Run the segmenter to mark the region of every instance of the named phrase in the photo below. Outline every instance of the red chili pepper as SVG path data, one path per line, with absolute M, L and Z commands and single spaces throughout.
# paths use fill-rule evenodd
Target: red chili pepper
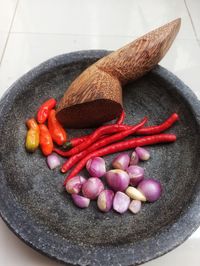
M 140 128 L 136 133 L 136 134 L 141 135 L 151 135 L 160 133 L 168 129 L 178 120 L 179 120 L 179 117 L 177 113 L 173 113 L 166 121 L 159 125 L 146 127 L 144 128 Z M 88 135 L 78 138 L 71 139 L 70 141 L 66 143 L 66 147 L 64 148 L 71 148 L 77 146 L 82 143 L 86 141 L 91 135 Z M 60 155 L 64 157 L 68 157 L 68 152 L 67 155 L 64 151 L 64 154 L 61 150 L 60 154 L 58 150 L 57 150 Z M 123 111 L 120 117 L 121 118 L 126 115 L 125 114 Z M 120 118 L 117 122 L 118 124 L 119 122 Z
M 74 147 L 79 145 L 88 139 L 90 135 L 86 135 L 82 137 L 73 138 L 69 141 L 63 144 L 63 148 L 66 149 L 70 149 Z
M 115 133 L 115 132 L 119 132 L 132 128 L 132 126 L 124 125 L 112 124 L 114 125 L 108 125 L 102 126 L 94 131 L 86 141 L 85 141 L 79 145 L 73 148 L 69 151 L 66 151 L 65 153 L 65 157 L 69 157 L 74 155 L 80 152 L 85 149 L 93 143 L 102 136 L 106 134 Z
M 63 157 L 67 157 L 69 156 L 65 154 L 67 153 L 68 155 L 68 151 L 64 151 L 58 148 L 57 149 L 54 145 L 53 150 L 53 151 L 57 153 L 59 155 Z
M 125 117 L 125 113 L 123 110 L 120 116 L 116 122 L 116 124 L 123 124 Z
M 139 128 L 143 127 L 146 122 L 147 122 L 147 118 L 144 118 L 141 122 L 134 126 L 132 128 L 122 132 L 118 133 L 115 134 L 102 139 L 93 144 L 92 146 L 85 150 L 73 156 L 63 164 L 61 171 L 61 172 L 65 173 L 66 172 L 72 167 L 80 160 L 86 156 L 87 154 L 99 149 L 107 145 L 112 143 L 123 139 L 137 131 Z M 58 154 L 60 154 L 61 155 L 59 150 Z
M 50 99 L 44 102 L 40 107 L 37 114 L 37 119 L 38 123 L 44 124 L 47 119 L 50 111 L 51 110 L 56 106 L 56 100 L 54 98 L 50 98 Z
M 70 150 L 70 149 L 79 145 L 84 142 L 90 138 L 91 134 L 90 135 L 86 135 L 82 137 L 74 138 L 69 141 L 65 143 L 64 143 L 62 147 L 66 150 Z M 106 137 L 108 135 L 102 135 L 102 136 L 98 138 L 101 139 L 102 139 Z M 62 155 L 65 157 L 68 157 L 64 155 Z
M 75 142 L 74 143 L 78 143 L 79 139 L 78 141 L 79 137 L 78 139 L 77 137 L 77 142 L 76 142 L 76 138 L 73 138 L 73 139 L 68 142 L 64 143 L 62 147 L 62 148 L 66 149 L 64 150 L 60 150 L 62 149 L 56 148 L 54 146 L 53 151 L 55 152 L 61 156 L 64 157 L 69 157 L 69 152 L 68 150 L 73 147 L 71 147 L 71 143 L 70 143 L 72 140 L 72 144 L 75 139 Z M 89 139 L 88 138 L 89 135 L 81 137 L 79 138 L 82 139 L 82 141 L 80 143 L 80 144 Z M 101 140 L 107 136 L 102 136 L 98 139 L 102 139 Z M 66 150 L 67 149 L 67 152 Z
M 49 114 L 48 121 L 48 128 L 52 138 L 54 142 L 55 142 L 59 145 L 63 145 L 66 141 L 67 140 L 67 136 L 66 132 L 62 126 L 61 125 L 56 118 L 56 114 L 55 110 L 51 110 Z
M 80 142 L 78 137 L 77 139 L 75 138 L 71 139 L 70 141 L 63 144 L 62 148 L 64 148 L 64 150 L 61 150 L 57 148 L 54 148 L 54 151 L 60 155 L 64 157 L 68 157 L 68 150 L 72 149 L 75 145 L 75 147 L 79 145 L 85 141 L 88 140 L 89 135 L 87 136 L 80 137 Z M 102 136 L 98 139 L 102 139 L 108 136 L 106 135 Z M 73 145 L 71 143 L 72 141 Z
M 51 154 L 53 150 L 53 143 L 52 138 L 46 125 L 45 124 L 41 124 L 39 125 L 40 133 L 40 146 L 42 151 L 45 156 L 47 156 Z
M 79 145 L 87 140 L 91 135 L 90 133 L 89 135 L 81 136 L 83 137 L 74 138 L 64 144 L 63 147 L 65 149 L 70 149 L 74 147 Z M 123 110 L 120 116 L 116 122 L 116 124 L 123 124 L 125 117 L 125 113 Z
M 139 135 L 148 135 L 157 134 L 162 132 L 166 130 L 172 126 L 178 119 L 179 121 L 179 117 L 177 113 L 173 113 L 168 119 L 161 124 L 157 126 L 153 126 L 142 128 L 139 129 L 136 133 Z
M 176 139 L 176 135 L 172 134 L 161 134 L 157 135 L 147 136 L 144 137 L 133 139 L 128 140 L 124 141 L 111 145 L 105 147 L 91 153 L 90 153 L 80 161 L 67 177 L 64 182 L 64 185 L 73 177 L 77 175 L 85 166 L 88 160 L 94 157 L 98 157 L 103 156 L 114 153 L 130 149 L 140 146 L 144 146 L 163 142 L 174 142 Z

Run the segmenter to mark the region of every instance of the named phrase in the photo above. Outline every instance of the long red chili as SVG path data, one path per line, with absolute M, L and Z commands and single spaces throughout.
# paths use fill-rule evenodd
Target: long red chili
M 54 98 L 50 98 L 50 99 L 46 101 L 42 104 L 38 110 L 37 115 L 37 119 L 38 123 L 44 124 L 47 119 L 50 111 L 51 110 L 56 106 L 56 100 Z
M 90 135 L 84 135 L 86 136 L 74 138 L 69 141 L 68 141 L 62 145 L 62 148 L 64 148 L 64 150 L 59 149 L 54 147 L 53 150 L 55 152 L 63 157 L 68 157 L 69 152 L 68 150 L 72 149 L 74 147 L 79 145 L 85 141 L 88 140 Z
M 89 135 L 85 135 L 85 136 L 74 138 L 73 138 L 69 141 L 63 144 L 63 148 L 66 149 L 70 149 L 74 147 L 79 145 L 85 141 L 91 136 Z
M 105 147 L 91 153 L 90 153 L 80 161 L 77 165 L 66 178 L 64 182 L 64 185 L 73 177 L 79 173 L 84 167 L 89 159 L 96 157 L 103 156 L 114 153 L 130 149 L 140 146 L 144 146 L 158 143 L 167 142 L 174 142 L 176 139 L 176 135 L 172 134 L 161 134 L 157 135 L 147 136 L 144 137 L 136 138 L 124 141 L 114 144 Z
M 59 149 L 54 146 L 53 151 L 60 155 L 60 156 L 65 157 L 69 157 L 65 154 L 67 153 L 68 155 L 68 151 L 64 151 L 60 149 Z
M 80 160 L 86 156 L 87 154 L 99 149 L 107 145 L 117 141 L 121 140 L 137 131 L 139 128 L 143 127 L 146 122 L 147 122 L 147 118 L 144 118 L 141 122 L 134 126 L 132 128 L 122 132 L 114 134 L 114 135 L 103 138 L 103 139 L 98 141 L 91 146 L 87 149 L 69 158 L 63 165 L 61 169 L 61 172 L 65 173 L 66 172 L 72 167 Z
M 102 128 L 108 127 L 108 128 L 110 132 L 109 132 L 111 135 L 110 127 L 112 125 L 107 125 L 109 126 L 103 126 L 95 130 L 91 135 L 89 135 L 85 136 L 85 140 L 82 142 L 83 144 L 82 146 L 78 145 L 73 148 L 69 151 L 64 151 L 54 147 L 53 150 L 55 152 L 63 157 L 69 157 L 77 154 L 89 146 L 90 144 L 94 143 L 97 138 L 99 139 L 103 139 L 107 136 L 103 135 L 99 136 L 100 137 L 95 137 L 95 139 L 91 141 L 90 139 L 94 133 L 98 130 L 99 131 L 101 131 L 101 128 L 104 127 Z M 132 126 L 124 125 L 113 124 L 115 125 L 114 133 L 117 132 L 117 128 L 119 129 L 118 131 L 126 130 L 132 128 Z M 89 145 L 88 143 L 89 140 Z M 85 147 L 86 146 L 87 144 L 87 147 Z M 76 142 L 76 139 L 75 140 Z M 67 142 L 66 143 L 67 145 Z M 84 145 L 84 148 L 83 147 Z M 80 148 L 80 151 L 79 150 Z
M 66 142 L 62 147 L 68 150 L 66 151 L 67 150 L 62 150 L 58 148 L 54 147 L 53 150 L 55 152 L 61 156 L 64 157 L 69 157 L 68 154 L 69 154 L 68 151 L 70 148 L 70 147 L 72 148 L 70 144 L 68 145 L 69 142 Z M 80 142 L 82 143 L 89 138 L 87 136 L 87 139 L 85 135 L 83 138 L 83 141 Z M 103 139 L 108 136 L 102 136 L 98 139 L 101 140 Z
M 173 113 L 168 119 L 161 124 L 159 125 L 151 126 L 143 128 L 141 128 L 135 133 L 138 135 L 151 135 L 160 133 L 170 128 L 175 122 L 179 120 L 179 117 L 177 113 Z M 86 135 L 86 136 L 79 138 L 75 138 L 70 141 L 68 145 L 69 148 L 76 146 L 82 143 L 89 138 L 90 135 Z M 66 152 L 59 151 L 57 148 L 56 152 L 65 157 L 69 156 L 64 153 Z M 70 142 L 74 143 L 71 146 Z M 125 116 L 125 113 L 124 114 Z M 121 116 L 122 118 L 122 115 Z
M 80 137 L 74 138 L 67 142 L 63 145 L 63 148 L 68 149 L 70 149 L 81 144 L 82 143 L 87 139 L 89 138 L 91 134 L 88 135 L 87 135 Z M 123 110 L 120 116 L 116 122 L 116 124 L 123 124 L 125 117 L 125 113 Z
M 139 135 L 151 135 L 160 133 L 166 130 L 172 126 L 178 119 L 179 121 L 179 117 L 177 113 L 173 113 L 168 119 L 161 124 L 156 126 L 151 126 L 143 128 L 141 128 L 135 132 Z
M 86 135 L 81 137 L 74 138 L 69 141 L 65 143 L 64 143 L 62 147 L 66 150 L 68 150 L 74 147 L 79 145 L 84 142 L 90 138 L 91 134 L 88 134 L 90 135 Z M 106 137 L 106 135 L 103 135 L 99 138 L 103 139 L 102 138 Z M 64 155 L 62 155 L 65 157 L 68 157 Z
M 120 116 L 116 122 L 116 124 L 123 124 L 125 117 L 125 113 L 123 110 Z
M 69 151 L 66 151 L 65 153 L 65 157 L 69 157 L 74 155 L 80 152 L 88 147 L 103 135 L 112 133 L 119 132 L 132 128 L 132 126 L 122 125 L 115 124 L 113 125 L 106 125 L 101 127 L 97 129 L 92 133 L 88 139 L 79 145 L 73 148 Z

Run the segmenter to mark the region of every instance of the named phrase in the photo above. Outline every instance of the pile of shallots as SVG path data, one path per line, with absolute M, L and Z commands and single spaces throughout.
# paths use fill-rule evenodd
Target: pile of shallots
M 139 160 L 145 161 L 150 158 L 150 154 L 145 148 L 137 147 L 130 157 L 127 153 L 121 153 L 112 162 L 113 169 L 106 172 L 106 167 L 105 160 L 100 157 L 95 157 L 87 162 L 86 167 L 91 177 L 86 179 L 82 176 L 75 176 L 67 182 L 66 187 L 67 192 L 71 194 L 74 204 L 81 208 L 86 208 L 90 205 L 90 200 L 97 200 L 97 205 L 101 212 L 107 212 L 113 209 L 120 214 L 125 213 L 128 209 L 135 214 L 139 212 L 144 201 L 153 202 L 159 199 L 162 192 L 162 188 L 160 182 L 152 178 L 144 179 L 144 170 L 142 167 L 138 166 Z M 101 178 L 105 176 L 106 186 L 109 188 L 106 188 Z

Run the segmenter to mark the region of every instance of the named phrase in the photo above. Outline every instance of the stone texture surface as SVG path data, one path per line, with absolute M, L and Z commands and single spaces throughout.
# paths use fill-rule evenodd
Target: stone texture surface
M 0 208 L 1 216 L 14 233 L 35 249 L 51 257 L 70 265 L 136 265 L 164 254 L 183 242 L 200 225 L 200 182 L 199 178 L 200 168 L 199 157 L 200 153 L 199 144 L 200 107 L 199 102 L 190 89 L 186 86 L 171 73 L 159 66 L 142 78 L 126 86 L 123 91 L 124 105 L 127 114 L 126 123 L 136 123 L 146 114 L 149 118 L 149 124 L 156 124 L 161 122 L 173 112 L 178 112 L 181 120 L 168 131 L 177 133 L 178 139 L 176 143 L 167 145 L 158 145 L 150 147 L 151 159 L 145 163 L 141 163 L 145 168 L 147 176 L 155 178 L 161 181 L 164 191 L 162 198 L 154 204 L 144 204 L 142 210 L 137 216 L 127 212 L 123 216 L 112 211 L 106 214 L 99 212 L 94 201 L 88 209 L 82 210 L 75 207 L 67 194 L 63 191 L 62 184 L 64 177 L 58 169 L 51 171 L 47 168 L 45 159 L 38 150 L 35 154 L 27 154 L 24 148 L 24 140 L 26 132 L 25 120 L 34 115 L 37 109 L 43 101 L 49 97 L 61 98 L 66 88 L 85 68 L 106 54 L 106 51 L 84 51 L 59 56 L 49 60 L 29 72 L 11 86 L 0 102 L 0 141 L 1 145 L 0 156 Z M 88 130 L 69 130 L 70 136 L 78 136 L 90 131 Z M 110 167 L 110 163 L 114 156 L 105 156 L 108 170 Z

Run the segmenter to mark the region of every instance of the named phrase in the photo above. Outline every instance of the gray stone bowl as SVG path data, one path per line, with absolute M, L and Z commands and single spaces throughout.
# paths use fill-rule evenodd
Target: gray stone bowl
M 29 154 L 25 151 L 24 146 L 26 131 L 25 120 L 35 115 L 38 108 L 48 97 L 54 97 L 59 100 L 68 86 L 84 69 L 109 52 L 103 51 L 82 51 L 58 56 L 49 60 L 30 71 L 12 85 L 3 97 L 0 104 L 0 212 L 3 219 L 14 233 L 27 244 L 43 254 L 69 265 L 137 265 L 162 255 L 178 246 L 196 230 L 200 223 L 200 164 L 199 160 L 200 152 L 200 104 L 196 97 L 189 88 L 170 72 L 159 66 L 140 79 L 126 86 L 123 92 L 125 110 L 127 115 L 126 123 L 136 123 L 144 116 L 149 116 L 149 124 L 159 124 L 173 112 L 177 112 L 180 116 L 180 121 L 167 131 L 177 134 L 178 140 L 172 144 L 150 146 L 151 159 L 147 162 L 141 164 L 145 169 L 146 177 L 152 177 L 160 180 L 164 188 L 164 192 L 160 200 L 152 204 L 144 204 L 141 212 L 135 216 L 128 212 L 123 215 L 119 215 L 113 211 L 105 214 L 98 211 L 95 200 L 88 209 L 82 210 L 74 206 L 70 198 L 63 189 L 62 184 L 64 177 L 58 169 L 52 171 L 48 169 L 45 159 L 39 150 L 33 154 Z M 70 137 L 77 136 L 90 132 L 90 130 L 68 130 Z M 115 155 L 105 157 L 109 170 L 111 161 Z M 87 176 L 86 172 L 82 173 Z

